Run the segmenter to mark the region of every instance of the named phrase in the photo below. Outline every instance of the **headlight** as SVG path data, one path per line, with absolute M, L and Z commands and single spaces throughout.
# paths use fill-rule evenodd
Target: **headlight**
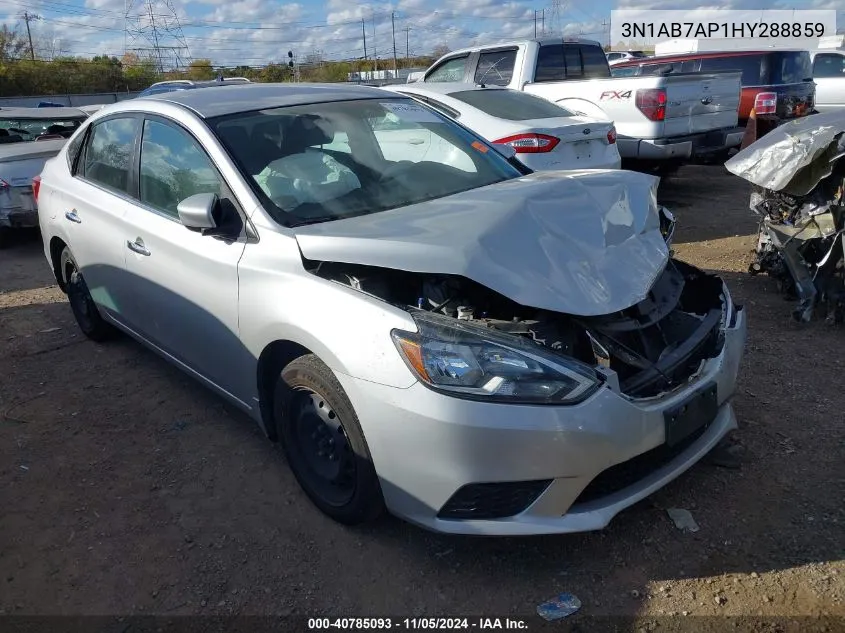
M 554 354 L 526 339 L 453 320 L 432 313 L 415 311 L 411 314 L 420 332 L 416 333 L 393 329 L 392 337 L 404 360 L 416 376 L 425 384 L 435 390 L 461 397 L 517 403 L 554 404 L 572 404 L 583 400 L 595 391 L 601 384 L 592 368 L 576 360 Z

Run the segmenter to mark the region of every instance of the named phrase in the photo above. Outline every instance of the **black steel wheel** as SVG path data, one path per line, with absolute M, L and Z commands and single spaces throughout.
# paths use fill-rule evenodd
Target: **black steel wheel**
M 60 262 L 63 282 L 66 289 L 69 302 L 76 321 L 81 331 L 89 338 L 95 341 L 104 341 L 114 335 L 114 328 L 103 320 L 93 299 L 82 275 L 69 249 L 65 247 L 61 253 Z
M 277 384 L 274 402 L 274 417 L 284 451 L 294 475 L 307 495 L 320 510 L 335 520 L 345 524 L 356 524 L 373 520 L 383 512 L 384 504 L 377 476 L 356 414 L 347 396 L 331 370 L 314 355 L 306 355 L 293 361 L 284 368 Z

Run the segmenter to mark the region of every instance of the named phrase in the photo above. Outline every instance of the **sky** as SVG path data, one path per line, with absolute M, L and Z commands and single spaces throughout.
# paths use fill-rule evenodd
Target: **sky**
M 392 59 L 395 38 L 397 56 L 430 54 L 438 45 L 452 49 L 513 38 L 534 37 L 535 26 L 540 33 L 544 13 L 546 34 L 579 35 L 608 43 L 611 10 L 621 8 L 685 10 L 695 8 L 765 9 L 843 9 L 845 0 L 594 0 L 590 2 L 555 0 L 394 0 L 387 2 L 364 2 L 353 0 L 300 0 L 291 3 L 272 0 L 1 0 L 0 21 L 25 32 L 24 10 L 41 17 L 30 22 L 37 52 L 48 59 L 51 55 L 122 55 L 126 49 L 152 46 L 143 36 L 125 37 L 127 1 L 130 27 L 139 25 L 152 38 L 150 13 L 159 30 L 159 44 L 182 46 L 168 34 L 178 21 L 191 59 L 210 58 L 215 66 L 258 65 L 287 61 L 287 51 L 292 51 L 301 62 L 309 55 L 319 55 L 326 59 L 359 59 L 364 57 L 363 18 L 368 58 Z M 845 9 L 837 12 L 837 26 L 845 29 Z

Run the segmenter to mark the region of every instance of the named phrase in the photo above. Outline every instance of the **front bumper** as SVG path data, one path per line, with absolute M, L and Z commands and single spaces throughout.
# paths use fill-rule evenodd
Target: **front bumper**
M 20 208 L 0 209 L 0 227 L 9 228 L 34 228 L 39 226 L 39 223 L 37 210 L 28 210 Z
M 721 354 L 705 362 L 693 381 L 678 391 L 654 398 L 635 401 L 604 387 L 584 402 L 574 406 L 522 406 L 469 401 L 439 394 L 418 383 L 407 389 L 398 389 L 338 375 L 358 414 L 379 478 L 387 507 L 394 514 L 423 527 L 440 532 L 483 535 L 522 535 L 576 532 L 603 529 L 616 514 L 654 492 L 694 465 L 737 425 L 731 403 L 746 336 L 746 312 L 738 307 L 733 326 L 728 328 Z M 709 383 L 716 383 L 718 410 L 714 420 L 694 440 L 649 471 L 606 494 L 579 503 L 579 497 L 599 474 L 665 445 L 664 412 L 684 402 L 696 390 Z M 457 491 L 466 485 L 489 482 L 529 482 L 540 480 L 551 481 L 526 509 L 506 519 L 441 519 L 437 515 Z
M 619 152 L 623 158 L 643 160 L 686 160 L 698 156 L 717 152 L 739 146 L 743 137 L 744 129 L 740 127 L 736 127 L 679 137 L 660 139 L 654 139 L 618 138 Z

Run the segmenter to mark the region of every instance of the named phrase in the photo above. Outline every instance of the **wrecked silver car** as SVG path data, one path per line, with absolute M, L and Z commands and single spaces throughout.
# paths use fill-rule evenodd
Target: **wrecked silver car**
M 845 318 L 845 264 L 842 259 L 845 240 L 845 111 L 838 110 L 796 120 L 779 127 L 740 152 L 725 164 L 729 171 L 753 184 L 750 207 L 761 218 L 756 249 L 756 256 L 749 269 L 752 274 L 766 273 L 777 280 L 782 291 L 798 300 L 792 316 L 802 322 L 810 321 L 815 313 L 822 312 L 829 322 L 841 323 Z
M 745 313 L 719 278 L 671 257 L 672 218 L 657 202 L 655 177 L 618 170 L 531 172 L 464 127 L 409 98 L 367 87 L 254 84 L 169 93 L 110 106 L 94 116 L 42 174 L 40 214 L 45 253 L 84 333 L 101 341 L 114 325 L 145 343 L 246 411 L 271 438 L 281 440 L 288 463 L 307 496 L 328 516 L 350 525 L 371 519 L 385 510 L 436 531 L 493 535 L 555 533 L 601 529 L 620 511 L 659 489 L 703 458 L 737 424 L 731 404 L 746 332 Z M 115 169 L 106 149 L 115 137 L 136 153 Z M 139 199 L 90 182 L 135 183 Z

